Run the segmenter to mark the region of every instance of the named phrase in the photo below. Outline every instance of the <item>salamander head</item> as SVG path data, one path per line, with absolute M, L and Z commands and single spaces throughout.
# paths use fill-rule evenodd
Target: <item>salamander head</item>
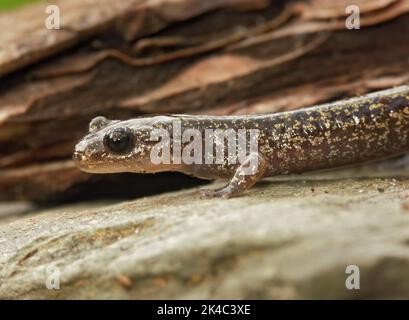
M 159 166 L 153 164 L 150 158 L 151 149 L 157 142 L 151 140 L 151 131 L 159 124 L 166 127 L 166 124 L 173 118 L 161 116 L 156 117 L 140 118 L 124 121 L 109 120 L 103 117 L 94 118 L 89 125 L 89 133 L 78 142 L 73 153 L 73 159 L 78 168 L 85 172 L 94 173 L 138 172 L 140 173 L 151 172 L 156 172 L 165 170 L 163 165 Z

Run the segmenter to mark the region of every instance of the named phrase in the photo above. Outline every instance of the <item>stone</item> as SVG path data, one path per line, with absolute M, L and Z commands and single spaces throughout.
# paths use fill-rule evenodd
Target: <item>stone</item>
M 0 223 L 0 298 L 119 299 L 276 299 L 409 298 L 409 207 L 408 202 L 409 178 L 347 178 L 324 173 L 291 178 L 267 179 L 241 196 L 226 200 L 201 200 L 196 188 L 118 203 L 85 203 L 52 208 Z M 359 269 L 359 289 L 347 289 L 348 268 Z M 47 289 L 47 283 L 59 284 L 59 289 Z

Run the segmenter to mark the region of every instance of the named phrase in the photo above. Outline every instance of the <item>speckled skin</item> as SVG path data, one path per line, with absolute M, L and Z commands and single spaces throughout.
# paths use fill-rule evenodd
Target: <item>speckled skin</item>
M 96 173 L 126 172 L 143 172 L 178 171 L 205 179 L 230 178 L 229 184 L 218 190 L 206 190 L 201 193 L 207 197 L 230 197 L 248 188 L 261 178 L 274 175 L 303 172 L 352 165 L 398 155 L 409 151 L 409 86 L 402 86 L 352 99 L 299 110 L 268 115 L 230 116 L 200 116 L 178 115 L 147 117 L 123 121 L 110 121 L 102 119 L 90 123 L 90 133 L 77 144 L 74 154 L 74 159 L 78 167 L 84 171 Z M 189 128 L 200 129 L 204 137 L 204 129 L 259 129 L 258 153 L 249 154 L 249 158 L 258 158 L 258 168 L 253 175 L 242 175 L 243 164 L 200 164 L 181 164 L 153 165 L 149 157 L 150 151 L 155 142 L 149 141 L 149 134 L 153 128 L 163 128 L 172 133 L 172 122 L 175 118 L 181 120 L 182 130 Z M 103 136 L 112 129 L 120 126 L 129 128 L 133 132 L 135 147 L 127 155 L 115 155 L 110 153 L 103 144 Z

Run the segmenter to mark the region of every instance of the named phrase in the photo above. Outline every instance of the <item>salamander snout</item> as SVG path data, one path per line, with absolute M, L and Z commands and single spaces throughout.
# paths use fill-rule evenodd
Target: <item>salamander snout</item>
M 87 171 L 87 169 L 92 161 L 93 157 L 92 150 L 86 140 L 81 140 L 75 146 L 72 158 L 76 166 L 82 170 Z
M 118 127 L 103 131 L 89 134 L 79 141 L 74 148 L 72 157 L 75 164 L 80 170 L 90 173 L 103 173 L 126 172 L 131 171 L 132 168 L 130 162 L 135 163 L 135 158 L 133 153 L 134 149 L 134 141 L 132 133 L 130 129 L 122 127 Z
M 75 164 L 79 167 L 80 167 L 81 162 L 84 157 L 84 153 L 79 151 L 76 148 L 73 153 L 72 158 Z

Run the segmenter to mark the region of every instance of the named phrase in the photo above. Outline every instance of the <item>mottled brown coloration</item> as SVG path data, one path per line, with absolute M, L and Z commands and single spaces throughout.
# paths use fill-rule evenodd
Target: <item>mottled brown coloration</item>
M 82 170 L 93 173 L 130 172 L 148 173 L 164 171 L 177 171 L 202 178 L 209 179 L 226 178 L 231 180 L 227 186 L 219 190 L 202 192 L 204 196 L 217 197 L 230 197 L 250 187 L 261 178 L 268 176 L 347 166 L 385 158 L 404 153 L 409 150 L 409 86 L 402 86 L 356 98 L 290 112 L 256 116 L 202 116 L 180 115 L 145 117 L 124 121 L 111 121 L 101 118 L 91 122 L 90 134 L 83 138 L 76 146 L 74 156 L 77 166 Z M 149 139 L 153 129 L 164 129 L 172 138 L 173 126 L 176 120 L 180 121 L 182 133 L 187 129 L 198 129 L 204 138 L 207 129 L 258 130 L 257 145 L 257 152 L 248 152 L 246 158 L 241 163 L 230 163 L 226 155 L 222 164 L 175 163 L 173 156 L 170 163 L 156 165 L 152 163 L 150 156 L 153 146 L 158 143 Z M 132 149 L 124 154 L 115 154 L 109 151 L 104 141 L 107 134 L 119 128 L 128 128 L 132 134 Z M 258 166 L 251 174 L 245 174 L 243 168 L 256 158 Z M 222 141 L 225 155 L 229 144 Z M 190 141 L 181 143 L 182 150 L 189 145 Z M 253 142 L 247 137 L 247 148 Z M 172 151 L 174 140 L 170 140 L 170 147 Z

